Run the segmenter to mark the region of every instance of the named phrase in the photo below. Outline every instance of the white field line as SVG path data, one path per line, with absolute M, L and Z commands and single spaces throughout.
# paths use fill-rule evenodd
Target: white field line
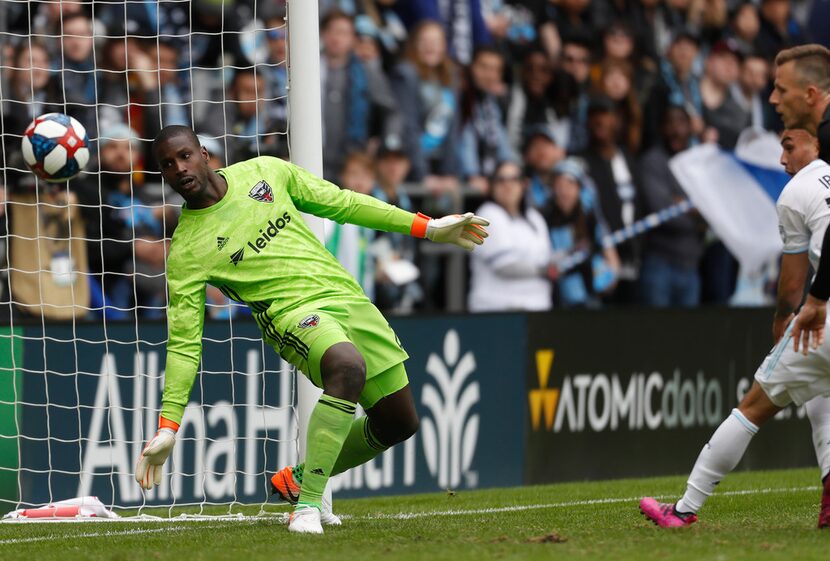
M 561 508 L 610 504 L 639 501 L 641 497 L 589 499 L 555 503 L 507 506 L 476 509 L 436 511 L 386 514 L 382 513 L 354 518 L 361 519 L 383 519 L 406 520 L 426 517 L 445 516 L 453 516 L 502 513 L 554 508 Z M 817 486 L 804 486 L 806 487 L 774 488 L 728 491 L 717 493 L 716 497 L 797 492 L 816 491 L 821 488 Z M 667 499 L 676 497 L 678 495 L 662 495 L 653 497 L 659 499 Z M 348 516 L 341 516 L 341 518 L 351 518 Z
M 359 516 L 341 515 L 342 519 L 369 520 L 409 520 L 426 517 L 482 515 L 533 510 L 614 504 L 638 501 L 642 497 L 625 497 L 623 498 L 589 499 L 563 502 L 458 510 L 430 511 L 393 513 L 389 514 L 381 513 Z M 79 534 L 50 535 L 37 537 L 0 540 L 0 546 L 43 541 L 66 539 L 127 536 L 167 532 L 180 532 L 193 529 L 216 528 L 225 528 L 225 525 L 208 525 L 180 526 L 175 523 L 188 522 L 216 522 L 216 519 L 204 518 L 173 518 L 169 519 L 122 519 L 121 522 L 161 522 L 174 523 L 161 528 L 148 528 Z M 736 490 L 717 493 L 716 497 L 809 492 L 819 491 L 819 486 L 803 486 L 801 487 L 771 488 Z M 235 522 L 255 522 L 263 520 L 263 517 L 249 516 L 238 516 L 224 520 Z M 659 495 L 657 499 L 671 498 L 677 496 Z M 116 518 L 110 522 L 120 522 Z
M 98 532 L 83 534 L 79 534 L 51 535 L 27 538 L 0 540 L 0 546 L 46 541 L 55 541 L 61 539 L 66 539 L 108 537 L 139 535 L 166 532 L 180 532 L 195 529 L 213 528 L 218 529 L 225 526 L 215 525 L 213 526 L 194 526 L 190 527 L 174 526 L 159 528 L 144 528 L 115 531 Z

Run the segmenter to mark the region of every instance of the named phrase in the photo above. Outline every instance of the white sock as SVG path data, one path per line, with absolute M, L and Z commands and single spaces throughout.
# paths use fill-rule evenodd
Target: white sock
M 737 409 L 733 409 L 730 415 L 725 419 L 714 433 L 699 455 L 687 482 L 687 489 L 684 495 L 676 504 L 676 511 L 683 513 L 696 513 L 711 494 L 716 486 L 724 476 L 735 468 L 741 459 L 752 438 L 758 432 L 758 427 L 752 423 Z
M 807 414 L 812 426 L 814 446 L 819 467 L 820 467 L 822 480 L 830 473 L 830 398 L 821 397 L 817 397 L 812 399 L 805 404 Z

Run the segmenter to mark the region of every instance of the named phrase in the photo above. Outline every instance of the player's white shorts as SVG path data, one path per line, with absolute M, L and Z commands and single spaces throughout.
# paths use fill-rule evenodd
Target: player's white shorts
M 793 402 L 799 406 L 817 396 L 830 396 L 830 320 L 825 329 L 826 336 L 822 345 L 816 350 L 811 349 L 807 356 L 793 350 L 792 332 L 793 322 L 791 322 L 779 343 L 772 349 L 756 372 L 755 378 L 773 403 L 783 408 Z

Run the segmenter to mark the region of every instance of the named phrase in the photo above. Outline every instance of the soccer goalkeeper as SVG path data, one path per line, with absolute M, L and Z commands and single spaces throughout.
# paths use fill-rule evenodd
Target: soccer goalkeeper
M 208 166 L 208 153 L 191 129 L 179 125 L 164 127 L 152 143 L 164 179 L 186 200 L 173 237 L 166 268 L 169 293 L 166 371 L 158 432 L 145 447 L 137 463 L 135 478 L 145 490 L 161 483 L 162 466 L 170 454 L 200 363 L 206 284 L 214 285 L 231 298 L 249 305 L 266 342 L 324 391 L 308 422 L 308 446 L 304 465 L 274 476 L 292 487 L 274 486 L 283 497 L 297 503 L 289 521 L 289 531 L 322 534 L 321 518 L 322 496 L 329 477 L 365 462 L 416 433 L 419 421 L 403 363 L 408 357 L 388 323 L 350 275 L 322 245 L 302 219 L 300 212 L 385 231 L 405 233 L 471 250 L 487 236 L 487 221 L 470 213 L 435 219 L 407 212 L 373 198 L 339 188 L 294 165 L 272 157 L 257 157 L 213 172 Z M 354 419 L 357 402 L 366 410 L 366 417 Z M 322 522 L 339 523 L 329 510 Z

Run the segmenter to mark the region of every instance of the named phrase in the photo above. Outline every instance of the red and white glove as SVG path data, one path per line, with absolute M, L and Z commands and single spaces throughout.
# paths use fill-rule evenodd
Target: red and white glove
M 176 432 L 179 425 L 162 417 L 159 424 L 159 428 L 155 436 L 147 443 L 138 460 L 135 471 L 135 479 L 144 490 L 151 490 L 154 485 L 160 485 L 162 477 L 163 466 L 173 450 Z
M 481 245 L 488 234 L 484 227 L 490 225 L 487 220 L 469 212 L 461 215 L 450 215 L 437 219 L 433 219 L 420 213 L 416 216 L 411 228 L 411 235 L 422 238 L 426 238 L 439 243 L 450 243 L 458 246 L 466 250 L 471 250 L 477 245 Z

